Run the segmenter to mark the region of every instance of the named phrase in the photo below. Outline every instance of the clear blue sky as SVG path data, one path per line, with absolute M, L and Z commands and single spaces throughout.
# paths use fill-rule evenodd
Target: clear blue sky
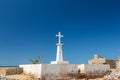
M 71 63 L 78 63 L 76 64 L 87 63 L 88 59 L 92 59 L 94 54 L 97 53 L 107 58 L 117 59 L 120 54 L 120 0 L 0 0 L 0 65 L 16 65 L 29 63 L 29 59 L 31 58 L 35 58 L 36 56 L 43 55 L 44 57 L 42 63 L 50 63 L 50 61 L 55 60 L 56 54 L 56 45 L 57 39 L 55 35 L 60 31 L 64 36 L 65 37 L 61 40 L 64 44 L 63 49 L 64 60 L 68 60 Z

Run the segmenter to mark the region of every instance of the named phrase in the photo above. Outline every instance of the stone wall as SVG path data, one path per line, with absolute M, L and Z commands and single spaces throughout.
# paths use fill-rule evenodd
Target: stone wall
M 82 65 L 78 65 L 78 69 L 80 69 L 81 73 L 84 73 L 88 75 L 97 75 L 101 76 L 105 74 L 106 72 L 110 70 L 110 66 L 108 65 L 104 65 L 98 64 L 100 65 L 93 64 L 89 65 L 91 64 L 80 64 Z
M 27 65 L 19 65 L 20 68 L 23 68 L 23 73 L 26 74 L 34 75 L 38 78 L 42 77 L 41 76 L 41 72 L 42 64 L 27 64 L 29 65 L 25 64 Z
M 116 66 L 119 70 L 120 68 L 120 61 L 116 61 L 116 65 L 117 64 Z
M 115 69 L 117 67 L 116 60 L 108 59 L 106 59 L 106 64 L 109 64 L 111 69 Z
M 8 75 L 19 74 L 23 73 L 23 69 L 21 68 L 0 68 L 0 76 L 4 76 Z
M 77 66 L 78 68 L 78 66 L 74 64 L 31 64 L 29 65 L 21 65 L 18 67 L 22 67 L 25 74 L 30 74 L 34 75 L 38 78 L 43 78 L 50 79 L 48 78 L 53 79 L 58 78 L 62 78 L 66 77 L 68 73 L 75 72 L 79 71 L 78 70 Z
M 116 68 L 116 64 L 117 66 L 116 61 L 117 60 L 107 59 L 95 54 L 93 59 L 88 61 L 88 64 L 109 64 L 111 69 L 112 69 Z
M 105 64 L 106 62 L 107 61 L 103 58 L 99 58 L 97 59 L 93 59 L 88 61 L 88 64 Z
M 116 62 L 116 66 L 119 70 L 120 69 L 120 56 Z
M 75 74 L 78 70 L 77 69 L 77 65 L 73 64 L 45 64 L 47 65 L 42 65 L 42 76 L 49 78 L 62 78 L 62 79 L 66 77 L 68 73 L 75 72 Z

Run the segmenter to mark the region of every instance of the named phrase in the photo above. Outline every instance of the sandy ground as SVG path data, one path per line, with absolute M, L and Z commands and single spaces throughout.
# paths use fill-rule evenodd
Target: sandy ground
M 39 79 L 32 77 L 34 76 L 20 74 L 21 75 L 10 75 L 5 77 L 13 78 L 19 80 L 37 80 Z M 90 80 L 106 80 L 102 78 L 98 78 L 96 79 L 87 79 Z M 80 80 L 87 80 L 85 79 L 77 79 Z M 76 79 L 71 79 L 74 80 Z M 60 80 L 61 80 L 61 79 L 60 78 Z
M 7 77 L 16 79 L 21 80 L 37 80 L 39 79 L 35 78 L 32 76 L 20 74 L 21 75 L 10 75 L 5 77 Z

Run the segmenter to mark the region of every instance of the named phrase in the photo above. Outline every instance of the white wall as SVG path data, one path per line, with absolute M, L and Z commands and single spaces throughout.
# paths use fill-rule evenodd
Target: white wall
M 43 65 L 39 64 L 30 64 L 26 65 L 20 65 L 18 66 L 23 68 L 23 72 L 26 74 L 32 74 L 39 78 L 41 77 L 41 66 Z
M 77 72 L 78 71 L 77 68 L 78 70 L 78 65 L 72 64 L 32 64 L 28 65 L 21 65 L 18 67 L 22 67 L 25 74 L 33 74 L 39 78 L 43 77 L 50 78 L 58 78 L 58 77 L 62 78 L 66 76 L 68 72 L 69 73 L 72 72 Z
M 44 76 L 48 78 L 56 78 L 61 77 L 61 78 L 66 76 L 67 74 L 68 73 L 73 72 L 77 72 L 77 65 L 71 64 L 46 64 L 42 65 L 42 73 L 41 71 L 42 75 L 43 76 Z
M 100 64 L 96 65 L 98 64 L 80 64 L 82 65 L 78 65 L 78 69 L 82 70 L 81 71 L 81 73 L 85 73 L 89 75 L 92 75 L 90 74 L 95 75 L 101 75 L 105 73 L 106 71 L 110 70 L 110 66 L 108 65 L 104 65 Z

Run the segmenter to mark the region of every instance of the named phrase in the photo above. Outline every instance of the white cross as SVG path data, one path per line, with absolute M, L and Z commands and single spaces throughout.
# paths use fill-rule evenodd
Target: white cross
M 58 35 L 55 35 L 58 37 L 59 41 L 60 44 L 61 42 L 61 38 L 64 36 L 62 35 L 61 34 L 59 31 Z

